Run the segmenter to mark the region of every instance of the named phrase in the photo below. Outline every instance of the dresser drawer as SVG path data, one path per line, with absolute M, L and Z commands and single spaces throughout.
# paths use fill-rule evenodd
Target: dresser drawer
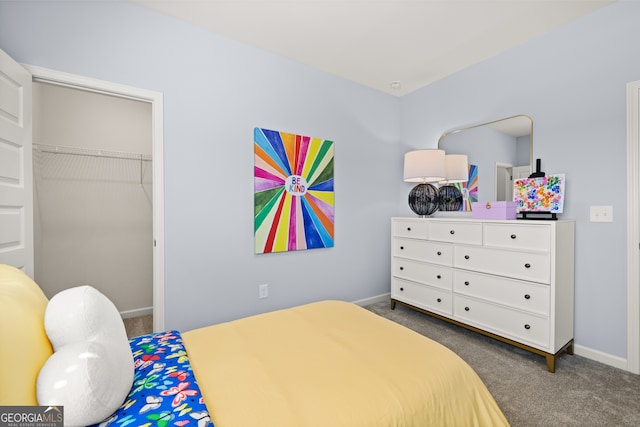
M 480 245 L 482 244 L 482 223 L 464 222 L 457 222 L 435 221 L 430 223 L 430 229 L 429 231 L 431 240 L 453 243 Z
M 453 276 L 453 270 L 448 267 L 401 258 L 394 257 L 392 260 L 392 272 L 393 276 L 402 278 L 421 283 L 427 284 L 448 290 L 449 292 L 452 288 Z
M 434 242 L 423 240 L 400 238 L 393 238 L 392 255 L 395 257 L 400 257 L 429 262 L 437 264 L 451 266 L 453 262 L 453 249 L 452 245 L 439 242 Z
M 392 232 L 393 236 L 425 239 L 429 239 L 429 223 L 425 221 L 412 220 L 393 220 L 392 225 Z
M 469 297 L 454 294 L 453 315 L 454 319 L 510 339 L 547 350 L 549 346 L 549 317 L 526 313 Z
M 450 291 L 419 284 L 397 278 L 392 278 L 391 297 L 393 298 L 402 301 L 417 307 L 451 317 L 452 313 L 452 295 Z
M 550 283 L 550 255 L 546 253 L 525 252 L 502 250 L 470 246 L 454 246 L 454 267 L 502 276 L 548 284 Z
M 546 285 L 520 281 L 501 277 L 482 274 L 461 270 L 455 270 L 453 276 L 453 288 L 454 292 L 494 302 L 532 312 L 545 316 L 549 315 L 550 299 L 550 287 Z
M 485 223 L 483 231 L 484 237 L 484 245 L 488 247 L 512 249 L 516 249 L 549 252 L 551 243 L 551 228 L 547 225 L 531 225 L 517 224 L 514 220 L 514 224 L 499 224 Z

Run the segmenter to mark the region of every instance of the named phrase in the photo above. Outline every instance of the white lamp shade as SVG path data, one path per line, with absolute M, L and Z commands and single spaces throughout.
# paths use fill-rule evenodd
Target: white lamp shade
M 460 154 L 450 154 L 445 156 L 446 172 L 446 182 L 450 183 L 457 182 L 464 182 L 468 181 L 468 156 Z
M 406 152 L 404 158 L 404 182 L 435 182 L 444 180 L 446 176 L 445 154 L 444 150 L 428 149 Z

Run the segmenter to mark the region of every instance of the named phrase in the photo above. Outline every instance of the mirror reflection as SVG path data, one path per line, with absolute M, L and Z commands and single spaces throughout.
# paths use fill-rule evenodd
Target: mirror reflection
M 471 210 L 471 202 L 508 201 L 513 200 L 513 180 L 528 177 L 532 170 L 533 143 L 532 138 L 532 119 L 524 114 L 510 117 L 454 130 L 444 133 L 438 141 L 438 148 L 444 150 L 448 154 L 467 154 L 470 171 L 470 180 L 464 186 L 462 190 L 465 200 L 461 210 Z

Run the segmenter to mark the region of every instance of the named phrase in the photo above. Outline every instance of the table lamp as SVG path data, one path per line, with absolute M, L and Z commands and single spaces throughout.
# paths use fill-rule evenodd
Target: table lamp
M 413 212 L 423 217 L 431 215 L 437 211 L 439 206 L 439 198 L 437 188 L 430 182 L 438 182 L 446 179 L 446 173 L 445 154 L 444 150 L 432 149 L 424 149 L 420 150 L 416 150 L 405 153 L 404 160 L 404 182 L 415 182 L 419 183 L 410 192 L 408 198 L 409 206 Z

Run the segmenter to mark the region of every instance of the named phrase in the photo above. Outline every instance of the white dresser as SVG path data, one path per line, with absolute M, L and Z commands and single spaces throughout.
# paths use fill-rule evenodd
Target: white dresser
M 573 354 L 574 282 L 574 221 L 510 220 L 477 220 L 466 218 L 392 218 L 391 309 L 395 308 L 396 302 L 546 357 L 548 370 L 554 373 L 556 357 L 563 351 Z

